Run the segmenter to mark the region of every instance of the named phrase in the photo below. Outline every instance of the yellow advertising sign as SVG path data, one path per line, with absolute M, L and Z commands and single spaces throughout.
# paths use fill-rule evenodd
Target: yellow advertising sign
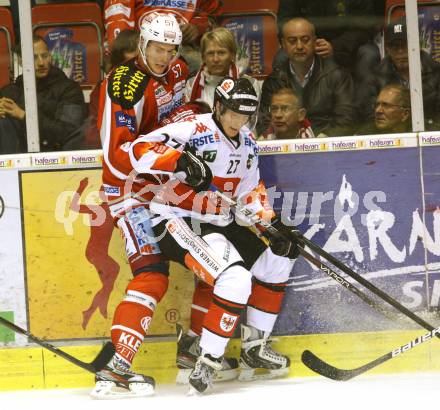
M 85 169 L 81 170 L 54 170 L 31 172 L 20 172 L 23 204 L 24 244 L 27 294 L 30 328 L 31 332 L 49 340 L 109 337 L 114 308 L 122 300 L 126 286 L 132 277 L 130 268 L 125 257 L 124 245 L 117 229 L 108 217 L 108 208 L 98 199 L 101 182 L 101 170 Z M 175 322 L 188 325 L 194 284 L 193 275 L 178 265 L 172 264 L 168 292 L 157 308 L 149 334 L 154 336 L 175 334 Z M 97 218 L 103 218 L 103 224 L 90 223 Z

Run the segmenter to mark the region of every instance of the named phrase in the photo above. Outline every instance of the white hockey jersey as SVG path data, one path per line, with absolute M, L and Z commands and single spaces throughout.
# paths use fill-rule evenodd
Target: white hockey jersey
M 193 217 L 202 221 L 227 226 L 232 220 L 230 210 L 214 199 L 217 197 L 211 192 L 196 193 L 187 185 L 179 181 L 174 173 L 177 161 L 187 143 L 201 156 L 211 169 L 213 176 L 213 185 L 246 204 L 251 209 L 262 217 L 269 218 L 274 214 L 264 196 L 264 187 L 260 181 L 260 175 L 258 167 L 258 149 L 252 133 L 244 126 L 235 140 L 230 139 L 223 134 L 210 114 L 194 115 L 184 121 L 168 125 L 136 139 L 130 147 L 130 158 L 134 169 L 140 174 L 151 174 L 159 176 L 156 196 L 151 202 L 150 211 L 161 216 L 153 219 L 153 224 L 171 216 Z

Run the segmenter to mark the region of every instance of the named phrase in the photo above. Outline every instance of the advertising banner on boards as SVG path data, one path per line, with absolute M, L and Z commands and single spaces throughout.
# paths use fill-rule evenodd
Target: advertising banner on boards
M 431 171 L 436 169 L 434 148 L 424 148 L 424 165 L 430 172 L 424 175 L 426 193 L 423 197 L 419 147 L 397 149 L 348 151 L 265 156 L 260 157 L 262 174 L 277 211 L 281 214 L 283 222 L 297 228 L 309 238 L 413 311 L 439 316 L 440 296 L 439 276 L 440 268 L 440 194 L 437 173 Z M 386 319 L 336 282 L 301 258 L 294 266 L 282 313 L 277 324 L 279 334 L 300 334 L 357 331 L 371 331 L 399 327 L 399 322 Z M 407 328 L 410 322 L 404 320 L 401 325 Z
M 68 339 L 102 338 L 109 336 L 114 307 L 122 300 L 126 286 L 132 277 L 130 268 L 125 258 L 124 244 L 113 224 L 107 206 L 103 204 L 100 195 L 101 169 L 47 170 L 20 172 L 22 193 L 26 268 L 27 297 L 29 316 L 29 326 L 32 333 L 51 340 Z M 187 322 L 190 311 L 194 279 L 192 273 L 173 265 L 168 292 L 155 311 L 155 318 L 149 331 L 149 336 L 175 335 L 175 322 Z

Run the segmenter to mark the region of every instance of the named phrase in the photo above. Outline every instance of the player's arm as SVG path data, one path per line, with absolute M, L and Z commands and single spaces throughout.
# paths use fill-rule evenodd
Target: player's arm
M 138 134 L 139 126 L 134 105 L 123 102 L 118 100 L 118 89 L 112 85 L 112 78 L 106 79 L 101 88 L 98 123 L 103 150 L 104 160 L 113 174 L 120 179 L 125 179 L 132 169 L 128 153 L 128 147 Z
M 271 223 L 278 231 L 280 235 L 266 235 L 264 228 L 260 226 L 256 226 L 260 231 L 263 236 L 267 237 L 272 252 L 276 255 L 293 259 L 299 256 L 299 252 L 296 244 L 291 239 L 287 232 L 293 228 L 283 224 L 280 217 L 275 212 L 270 204 L 264 183 L 260 178 L 260 176 L 257 164 L 256 167 L 251 166 L 251 171 L 244 180 L 240 190 L 242 193 L 239 197 L 239 201 L 261 218 Z
M 139 173 L 166 175 L 170 177 L 174 177 L 180 181 L 190 186 L 197 191 L 202 191 L 207 189 L 212 179 L 212 175 L 209 168 L 202 158 L 195 154 L 188 144 L 190 137 L 194 131 L 194 124 L 190 122 L 181 122 L 183 123 L 171 124 L 139 138 L 132 145 L 130 149 L 130 158 L 134 169 Z

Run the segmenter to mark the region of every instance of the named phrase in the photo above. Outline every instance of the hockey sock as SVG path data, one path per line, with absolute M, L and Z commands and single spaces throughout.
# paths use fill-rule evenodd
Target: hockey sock
M 168 286 L 168 277 L 162 273 L 150 272 L 144 272 L 137 275 L 127 286 L 125 299 L 116 307 L 111 332 L 112 341 L 116 348 L 116 355 L 130 366 L 147 332 L 152 319 L 153 314 L 157 304 L 162 298 L 166 291 Z
M 213 287 L 199 280 L 197 280 L 195 288 L 191 307 L 190 330 L 189 334 L 194 335 L 201 335 L 202 331 L 203 322 L 206 312 L 207 312 L 211 302 L 213 293 Z
M 247 311 L 247 324 L 252 326 L 260 330 L 271 332 L 281 308 L 281 304 L 285 293 L 286 283 L 266 283 L 254 278 L 251 296 L 249 297 Z

